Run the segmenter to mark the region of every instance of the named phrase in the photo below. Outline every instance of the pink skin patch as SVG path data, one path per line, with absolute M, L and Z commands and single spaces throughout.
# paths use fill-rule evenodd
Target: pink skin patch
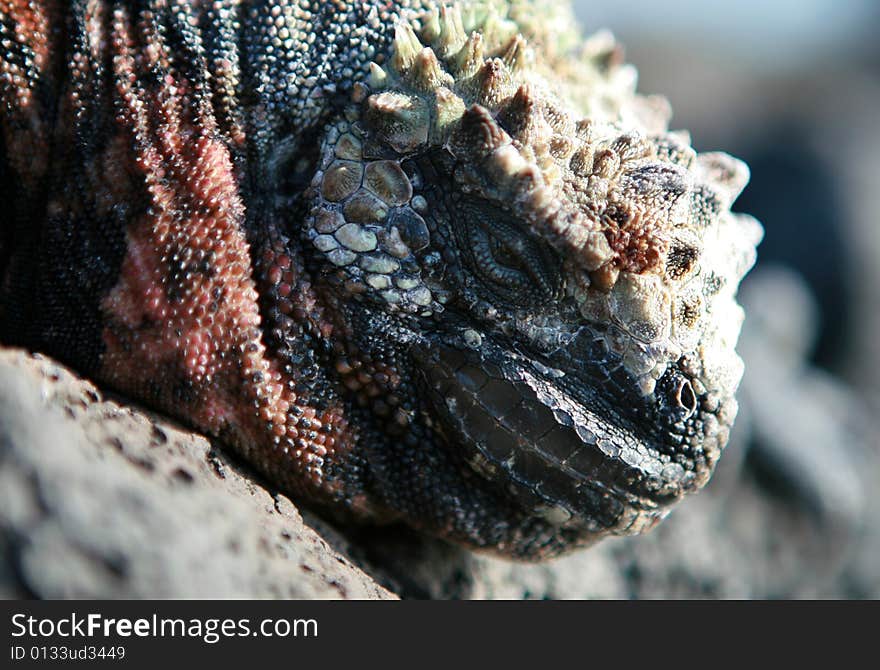
M 288 473 L 289 486 L 318 496 L 335 491 L 339 484 L 325 481 L 322 466 L 324 457 L 343 458 L 356 442 L 340 403 L 317 411 L 285 375 L 264 344 L 254 272 L 260 277 L 259 290 L 277 301 L 279 310 L 299 324 L 305 321 L 328 336 L 333 327 L 323 318 L 312 288 L 302 277 L 302 265 L 281 245 L 268 246 L 253 255 L 243 230 L 245 211 L 233 162 L 209 108 L 195 103 L 192 84 L 172 73 L 166 46 L 151 24 L 131 25 L 123 7 L 114 11 L 112 50 L 120 112 L 117 117 L 119 139 L 112 147 L 128 147 L 122 156 L 103 155 L 104 161 L 127 164 L 129 192 L 113 194 L 136 210 L 126 230 L 127 248 L 117 284 L 101 304 L 106 316 L 101 375 L 111 383 L 136 397 L 147 398 L 212 435 L 222 434 L 260 468 Z M 143 82 L 155 81 L 137 74 L 158 68 L 166 70 L 160 84 Z

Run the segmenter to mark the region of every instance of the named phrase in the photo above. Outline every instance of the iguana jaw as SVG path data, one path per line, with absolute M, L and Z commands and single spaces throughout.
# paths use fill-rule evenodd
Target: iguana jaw
M 486 339 L 447 337 L 412 350 L 424 374 L 424 385 L 433 402 L 438 431 L 446 435 L 448 448 L 459 452 L 462 460 L 502 496 L 512 499 L 528 514 L 544 518 L 549 523 L 596 535 L 642 532 L 665 515 L 667 506 L 709 479 L 734 413 L 728 410 L 733 398 L 724 399 L 724 411 L 710 412 L 681 369 L 672 369 L 659 381 L 655 392 L 663 398 L 641 396 L 637 381 L 621 367 L 619 357 L 605 349 L 599 332 L 582 326 L 564 349 L 549 357 L 525 356 Z

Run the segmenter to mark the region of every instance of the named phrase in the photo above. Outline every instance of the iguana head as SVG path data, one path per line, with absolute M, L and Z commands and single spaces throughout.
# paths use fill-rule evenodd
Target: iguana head
M 636 95 L 634 70 L 620 62 L 619 48 L 606 33 L 578 44 L 559 9 L 537 21 L 522 2 L 505 11 L 477 3 L 425 12 L 399 23 L 392 50 L 356 91 L 346 115 L 328 133 L 313 188 L 307 235 L 336 293 L 383 316 L 374 322 L 389 330 L 368 335 L 398 338 L 427 405 L 412 421 L 424 424 L 470 484 L 487 488 L 518 513 L 564 533 L 574 545 L 605 534 L 638 532 L 660 519 L 669 504 L 708 481 L 736 413 L 734 395 L 743 367 L 734 350 L 743 315 L 734 298 L 738 283 L 753 263 L 761 231 L 756 221 L 728 209 L 749 178 L 745 165 L 723 153 L 696 154 L 685 133 L 668 131 L 666 102 Z

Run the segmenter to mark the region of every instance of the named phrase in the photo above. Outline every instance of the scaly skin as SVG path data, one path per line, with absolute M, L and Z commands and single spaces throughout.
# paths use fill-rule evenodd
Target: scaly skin
M 653 525 L 677 499 L 707 482 L 733 422 L 741 364 L 733 349 L 742 317 L 733 293 L 753 260 L 760 227 L 728 209 L 748 177 L 744 166 L 722 154 L 695 155 L 684 133 L 668 133 L 665 102 L 635 95 L 633 73 L 608 35 L 581 40 L 565 3 L 465 2 L 435 10 L 430 2 L 144 2 L 3 0 L 0 4 L 0 185 L 5 212 L 0 233 L 0 339 L 55 355 L 83 373 L 217 437 L 284 489 L 345 520 L 405 523 L 453 541 L 519 558 L 541 559 L 611 534 L 639 532 Z

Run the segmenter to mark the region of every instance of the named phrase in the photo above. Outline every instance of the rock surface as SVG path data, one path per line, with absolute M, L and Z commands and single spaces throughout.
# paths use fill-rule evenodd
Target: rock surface
M 289 499 L 262 486 L 222 454 L 215 451 L 208 440 L 145 412 L 119 404 L 53 361 L 17 350 L 0 350 L 0 539 L 4 558 L 0 580 L 0 594 L 6 597 L 177 598 L 387 598 L 394 597 L 338 552 L 306 522 Z
M 682 503 L 658 528 L 645 536 L 607 540 L 590 549 L 543 564 L 520 564 L 474 554 L 396 527 L 339 529 L 304 511 L 206 439 L 162 417 L 109 396 L 54 361 L 19 350 L 0 348 L 0 597 L 105 597 L 394 598 L 631 598 L 876 597 L 880 592 L 880 572 L 873 558 L 880 544 L 880 496 L 868 493 L 880 472 L 875 454 L 854 443 L 837 445 L 823 461 L 816 459 L 817 445 L 808 446 L 806 473 L 792 467 L 790 445 L 757 451 L 771 454 L 766 464 L 745 449 L 748 438 L 772 407 L 743 412 L 730 446 L 708 490 Z M 765 384 L 760 374 L 745 386 L 746 395 Z M 833 421 L 824 421 L 825 432 L 835 430 Z M 823 463 L 835 470 L 822 478 Z

